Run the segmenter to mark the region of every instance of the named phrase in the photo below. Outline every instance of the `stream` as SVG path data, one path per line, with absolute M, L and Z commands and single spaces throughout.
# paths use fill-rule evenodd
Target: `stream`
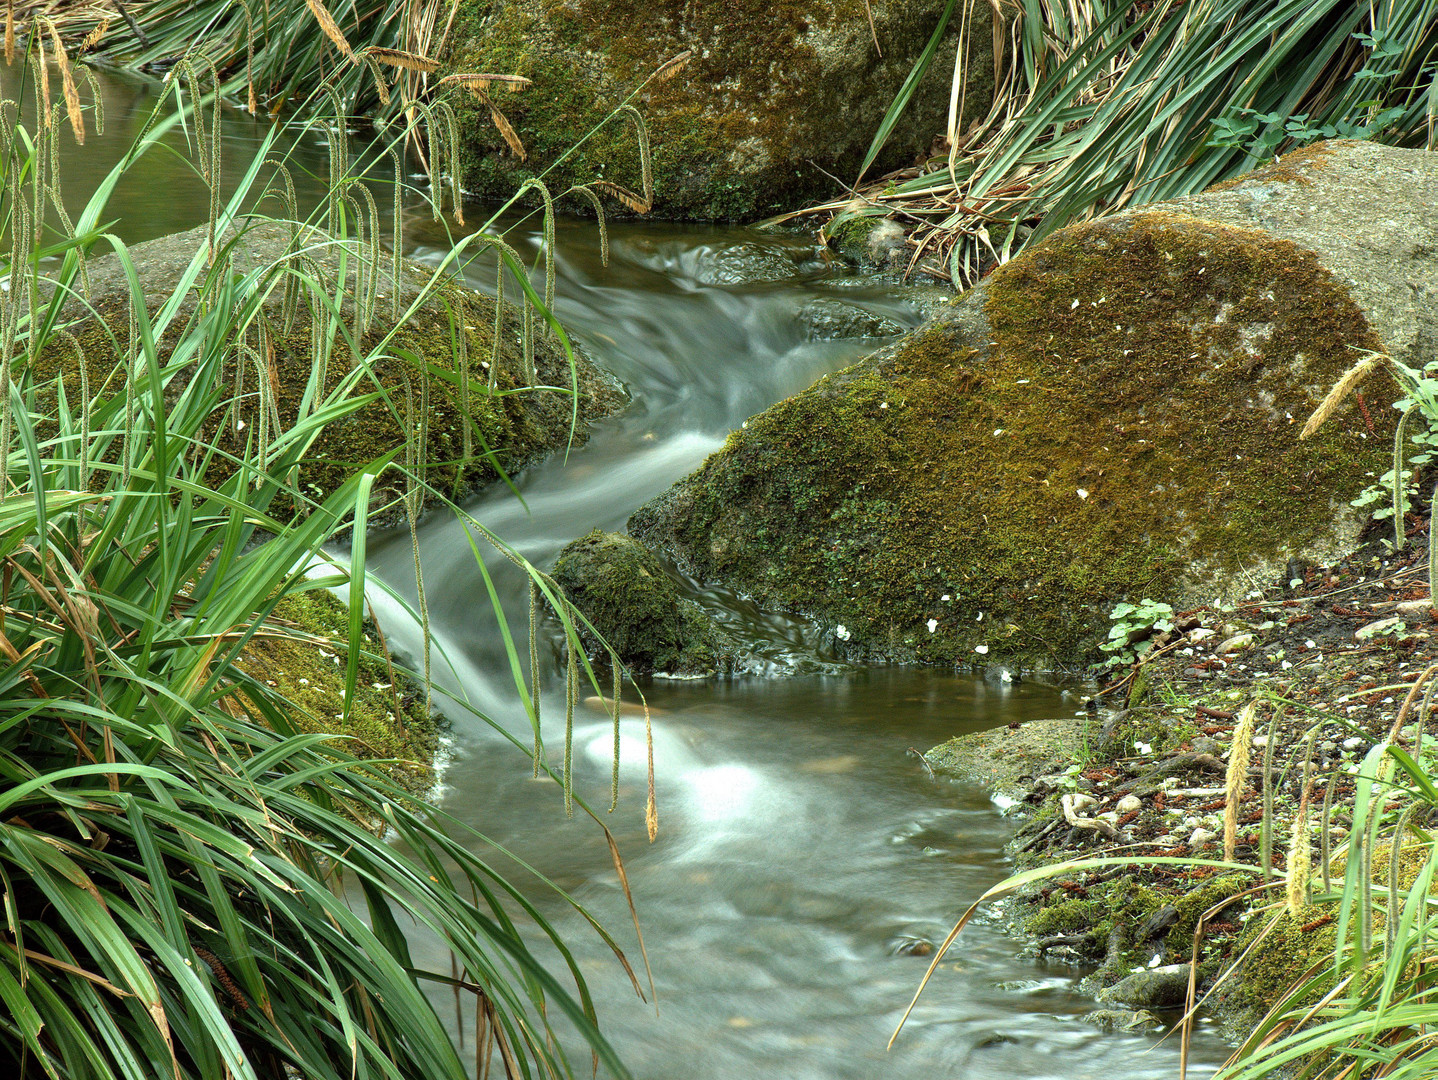
M 657 987 L 659 1008 L 638 999 L 605 944 L 559 899 L 531 890 L 586 972 L 604 1031 L 640 1080 L 913 1078 L 1131 1080 L 1177 1076 L 1177 1037 L 1103 1033 L 1079 1020 L 1095 1003 L 1074 989 L 1080 971 L 1018 957 L 1020 943 L 983 919 L 968 929 L 942 964 L 892 1051 L 884 1045 L 928 964 L 923 944 L 941 941 L 963 908 L 1008 872 L 1003 847 L 1013 828 L 983 790 L 931 778 L 915 754 L 959 732 L 1076 712 L 1077 692 L 1039 679 L 1003 684 L 948 670 L 896 667 L 849 670 L 822 661 L 822 643 L 805 625 L 748 611 L 737 598 L 712 595 L 733 627 L 769 645 L 771 667 L 801 674 L 655 682 L 643 688 L 652 712 L 660 831 L 655 843 L 646 840 L 644 720 L 630 711 L 623 720 L 619 807 L 607 820 L 623 854 Z M 621 529 L 631 511 L 698 466 L 744 419 L 916 326 L 935 294 L 860 274 L 821 256 L 810 237 L 738 228 L 627 222 L 612 229 L 609 267 L 603 267 L 594 223 L 564 220 L 557 231 L 556 310 L 571 334 L 631 391 L 631 407 L 597 427 L 586 445 L 523 472 L 517 488 L 481 496 L 467 510 L 537 566 L 548 566 L 562 545 L 594 528 Z M 529 763 L 488 723 L 457 709 L 439 801 L 445 811 L 516 852 L 567 890 L 613 933 L 644 979 L 624 894 L 600 832 L 581 815 L 566 821 L 558 786 L 530 779 Z M 523 741 L 529 737 L 490 602 L 463 528 L 434 514 L 419 530 L 439 683 Z M 154 156 L 154 171 L 127 180 L 110 202 L 119 232 L 130 243 L 200 223 L 206 208 L 204 187 L 172 158 Z M 135 76 L 102 75 L 110 127 L 82 148 L 61 141 L 66 201 L 79 207 L 143 120 L 154 85 Z M 613 734 L 599 702 L 582 702 L 575 720 L 575 789 L 602 817 L 608 805 Z M 373 539 L 369 570 L 413 600 L 413 559 L 407 532 Z M 411 257 L 437 263 L 448 241 L 418 204 L 405 213 L 405 245 Z M 526 610 L 523 583 L 496 553 L 485 557 L 522 650 Z M 232 110 L 223 117 L 227 170 L 242 170 L 262 131 L 256 120 Z M 555 759 L 563 742 L 563 691 L 557 667 L 545 688 L 546 741 Z M 1227 1049 L 1201 1024 L 1189 1075 L 1208 1076 Z M 510 241 L 529 257 L 539 248 L 538 219 L 515 222 Z M 418 654 L 414 626 L 380 613 L 399 648 Z M 325 171 L 323 140 L 307 139 L 296 152 L 318 175 Z M 417 960 L 447 966 L 430 942 L 416 941 Z M 500 858 L 495 863 L 523 887 L 525 875 Z M 474 266 L 471 284 L 487 288 L 484 268 Z M 575 1075 L 589 1069 L 580 1050 Z

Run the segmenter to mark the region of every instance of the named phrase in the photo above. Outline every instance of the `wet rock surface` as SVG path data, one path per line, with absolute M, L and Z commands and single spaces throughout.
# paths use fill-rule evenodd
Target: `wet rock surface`
M 1262 230 L 1233 208 L 1237 187 L 1208 195 L 1185 200 L 1182 209 L 1146 208 L 1060 231 L 997 271 L 919 331 L 754 418 L 697 472 L 634 514 L 630 534 L 662 551 L 699 582 L 729 586 L 770 607 L 848 628 L 850 659 L 986 662 L 1001 658 L 1041 666 L 1091 659 L 1116 602 L 1149 597 L 1186 608 L 1215 597 L 1232 602 L 1240 568 L 1262 581 L 1277 577 L 1289 562 L 1330 562 L 1354 543 L 1360 520 L 1347 503 L 1384 464 L 1397 392 L 1388 376 L 1375 377 L 1307 442 L 1297 438 L 1303 421 L 1361 351 L 1400 339 L 1409 297 L 1425 294 L 1438 267 L 1434 248 L 1411 242 L 1400 260 L 1390 246 L 1359 240 L 1347 170 L 1381 159 L 1387 192 L 1382 236 L 1426 235 L 1438 194 L 1438 155 L 1339 143 L 1291 199 L 1271 198 Z M 1409 337 L 1422 360 L 1438 340 L 1421 322 Z M 1237 629 L 1222 639 L 1233 653 L 1252 643 Z M 1313 238 L 1325 235 L 1321 253 L 1284 237 Z M 1328 176 L 1340 188 L 1322 213 Z
M 629 670 L 641 674 L 707 675 L 731 669 L 739 649 L 730 636 L 693 601 L 683 596 L 678 585 L 652 553 L 629 538 L 596 530 L 564 547 L 557 559 L 552 576 L 568 597 Z M 581 627 L 581 637 L 595 659 L 608 659 L 595 633 Z

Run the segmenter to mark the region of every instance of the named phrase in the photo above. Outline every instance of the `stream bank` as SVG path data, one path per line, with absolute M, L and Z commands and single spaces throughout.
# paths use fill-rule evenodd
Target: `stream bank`
M 1408 515 L 1406 550 L 1393 557 L 1391 524 L 1373 523 L 1354 552 L 1330 566 L 1291 566 L 1294 578 L 1250 591 L 1233 607 L 1204 606 L 1175 616 L 1175 630 L 1158 635 L 1145 661 L 1119 674 L 1079 715 L 954 738 L 925 754 L 935 772 L 965 782 L 983 782 L 1012 802 L 1023 820 L 1007 847 L 1015 871 L 1110 855 L 1222 858 L 1225 775 L 1239 713 L 1249 701 L 1261 702 L 1250 750 L 1249 779 L 1240 803 L 1236 861 L 1257 868 L 1263 864 L 1263 818 L 1268 818 L 1273 866 L 1284 866 L 1310 755 L 1319 793 L 1307 812 L 1316 821 L 1324 779 L 1331 771 L 1352 772 L 1371 748 L 1390 733 L 1408 685 L 1438 656 L 1428 585 L 1427 512 Z M 1182 1006 L 1197 930 L 1199 994 L 1252 945 L 1251 953 L 1206 1004 L 1232 1038 L 1245 1035 L 1298 975 L 1333 950 L 1335 904 L 1312 904 L 1296 919 L 1285 910 L 1282 887 L 1250 896 L 1260 876 L 1208 867 L 1107 867 L 1046 877 L 997 902 L 1003 921 L 1035 957 L 1092 970 L 1083 983 L 1103 1004 L 1160 1011 Z M 1355 786 L 1338 780 L 1330 826 L 1335 843 L 1345 835 Z M 1318 824 L 1309 830 L 1314 880 L 1322 875 Z M 1065 816 L 1065 799 L 1082 820 L 1102 825 L 1074 827 Z

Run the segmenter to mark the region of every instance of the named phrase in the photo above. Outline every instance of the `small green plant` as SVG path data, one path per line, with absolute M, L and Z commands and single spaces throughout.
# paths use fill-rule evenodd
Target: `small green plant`
M 1152 633 L 1172 630 L 1174 610 L 1171 605 L 1145 598 L 1136 604 L 1127 602 L 1121 603 L 1111 611 L 1110 618 L 1113 623 L 1106 642 L 1100 645 L 1100 650 L 1109 655 L 1103 666 L 1110 669 L 1132 664 L 1144 656 L 1152 646 Z
M 1310 417 L 1299 437 L 1305 440 L 1333 413 L 1341 402 L 1377 367 L 1385 366 L 1406 393 L 1393 404 L 1401 415 L 1395 431 L 1392 468 L 1350 503 L 1357 508 L 1370 506 L 1382 499 L 1385 493 L 1391 494 L 1390 506 L 1375 511 L 1373 517 L 1380 519 L 1392 517 L 1394 521 L 1393 551 L 1402 551 L 1406 543 L 1405 520 L 1410 497 L 1416 489 L 1416 471 L 1434 459 L 1438 447 L 1438 362 L 1429 363 L 1420 371 L 1385 354 L 1369 351 L 1343 375 Z M 1408 435 L 1415 413 L 1424 430 Z M 1407 451 L 1409 446 L 1419 448 L 1416 453 Z

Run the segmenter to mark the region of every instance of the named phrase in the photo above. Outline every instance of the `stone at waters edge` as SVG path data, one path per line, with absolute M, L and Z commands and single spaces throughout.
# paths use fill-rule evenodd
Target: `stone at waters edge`
M 652 553 L 628 537 L 596 530 L 566 546 L 557 557 L 552 575 L 570 600 L 618 654 L 622 662 L 634 672 L 688 675 L 713 674 L 731 669 L 740 649 L 727 633 L 693 601 L 683 597 L 678 586 Z M 597 639 L 586 627 L 580 630 L 585 647 L 597 658 L 604 655 Z
M 1186 1000 L 1190 969 L 1188 964 L 1175 964 L 1134 973 L 1098 993 L 1098 1000 L 1105 1005 L 1118 1004 L 1127 1005 L 1137 1009 L 1156 1009 L 1181 1007 Z
M 1093 1025 L 1108 1033 L 1149 1031 L 1162 1026 L 1162 1021 L 1151 1012 L 1142 1010 L 1097 1009 L 1079 1017 L 1082 1022 Z
M 1315 147 L 1220 190 L 1063 229 L 1008 264 L 907 338 L 755 417 L 699 470 L 635 513 L 629 530 L 698 580 L 738 589 L 763 604 L 848 628 L 850 659 L 971 662 L 975 651 L 1043 666 L 1092 658 L 1115 602 L 1146 597 L 1189 606 L 1233 593 L 1233 572 L 1241 565 L 1259 580 L 1278 575 L 1294 556 L 1320 563 L 1352 542 L 1359 518 L 1346 504 L 1390 454 L 1395 386 L 1384 376 L 1365 383 L 1366 409 L 1346 404 L 1306 443 L 1296 438 L 1304 419 L 1362 349 L 1386 344 L 1407 363 L 1422 366 L 1438 329 L 1438 249 L 1422 240 L 1438 231 L 1438 154 L 1339 142 Z

